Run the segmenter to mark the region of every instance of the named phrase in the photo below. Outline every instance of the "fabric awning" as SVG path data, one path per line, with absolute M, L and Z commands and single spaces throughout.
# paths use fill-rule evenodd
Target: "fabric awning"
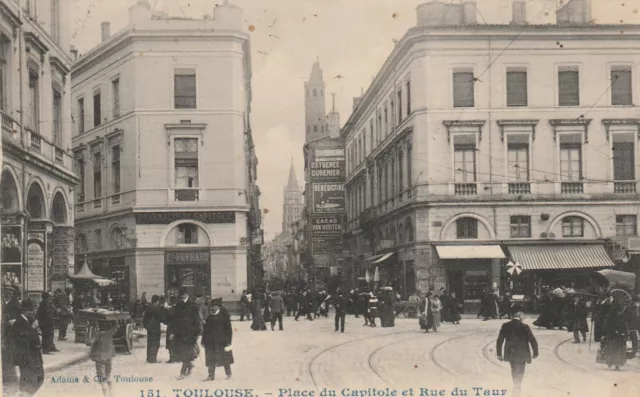
M 513 259 L 521 265 L 523 270 L 542 270 L 565 269 L 598 268 L 613 267 L 614 265 L 605 250 L 604 246 L 600 244 L 559 244 L 557 245 L 531 245 L 511 246 L 507 247 Z
M 364 262 L 371 262 L 375 261 L 385 255 L 383 254 L 377 254 L 379 255 L 375 255 L 368 258 L 364 259 Z
M 440 259 L 502 259 L 506 258 L 501 247 L 498 245 L 457 245 L 453 246 L 436 246 L 436 250 Z
M 395 253 L 391 252 L 383 255 L 377 259 L 373 262 L 371 263 L 376 264 L 377 264 L 382 262 L 386 260 L 394 254 Z

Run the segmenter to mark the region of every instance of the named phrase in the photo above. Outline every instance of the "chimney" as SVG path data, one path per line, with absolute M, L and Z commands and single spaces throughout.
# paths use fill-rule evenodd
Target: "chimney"
M 70 48 L 70 53 L 74 61 L 78 59 L 78 52 L 77 48 L 73 45 L 71 45 Z
M 556 14 L 557 18 L 557 24 L 587 24 L 591 19 L 591 0 L 569 0 L 564 6 L 557 10 Z
M 477 24 L 477 5 L 475 0 L 470 0 L 463 3 L 463 24 Z
M 512 0 L 512 24 L 523 25 L 527 23 L 526 14 L 526 0 Z
M 103 42 L 107 41 L 110 37 L 110 22 L 106 21 L 103 21 L 101 24 L 101 41 Z

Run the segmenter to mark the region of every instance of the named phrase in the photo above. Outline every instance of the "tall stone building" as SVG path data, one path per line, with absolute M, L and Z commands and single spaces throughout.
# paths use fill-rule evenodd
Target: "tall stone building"
M 76 120 L 73 142 L 76 169 L 82 180 L 76 191 L 76 226 L 79 232 L 76 246 L 82 260 L 86 257 L 93 272 L 116 280 L 118 288 L 132 300 L 145 292 L 149 295 L 174 292 L 183 286 L 192 294 L 215 295 L 227 302 L 237 302 L 242 291 L 261 278 L 260 255 L 254 247 L 260 244 L 259 190 L 256 184 L 257 164 L 250 122 L 251 98 L 251 67 L 249 35 L 244 30 L 242 10 L 226 2 L 214 8 L 213 18 L 197 19 L 174 18 L 152 12 L 149 1 L 139 0 L 129 10 L 129 20 L 125 29 L 110 35 L 108 21 L 102 24 L 102 42 L 79 59 L 72 69 L 72 94 Z
M 65 287 L 67 274 L 73 271 L 74 216 L 73 211 L 73 189 L 79 181 L 72 171 L 70 93 L 69 71 L 72 61 L 69 51 L 71 35 L 70 2 L 61 0 L 33 1 L 1 0 L 0 5 L 0 108 L 2 135 L 2 174 L 1 178 L 2 230 L 2 251 L 0 259 L 3 285 L 12 284 L 19 285 L 23 295 L 39 301 L 42 291 Z
M 300 188 L 294 168 L 293 161 L 292 161 L 287 184 L 284 190 L 283 217 L 282 226 L 282 232 L 287 235 L 291 235 L 291 230 L 292 224 L 298 220 L 301 216 L 304 205 L 303 200 L 303 190 Z

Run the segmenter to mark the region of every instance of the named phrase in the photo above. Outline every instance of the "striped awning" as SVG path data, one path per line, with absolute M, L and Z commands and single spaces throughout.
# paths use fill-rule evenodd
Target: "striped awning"
M 557 245 L 531 245 L 507 246 L 512 259 L 521 265 L 523 270 L 543 270 L 566 269 L 597 268 L 605 268 L 615 266 L 605 250 L 604 245 L 598 244 L 561 244 Z

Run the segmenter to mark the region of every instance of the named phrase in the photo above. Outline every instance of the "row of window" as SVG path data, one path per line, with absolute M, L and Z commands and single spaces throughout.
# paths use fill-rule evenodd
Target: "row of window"
M 519 215 L 515 216 L 510 216 L 510 238 L 528 238 L 532 237 L 531 226 L 531 216 L 526 216 Z M 562 219 L 562 233 L 563 237 L 584 237 L 585 233 L 585 222 L 584 218 L 576 216 L 569 216 Z M 478 220 L 474 218 L 465 217 L 456 220 L 456 235 L 458 239 L 478 239 Z M 616 236 L 637 236 L 637 215 L 616 215 Z
M 176 191 L 176 200 L 183 201 L 196 201 L 198 197 L 196 190 L 199 186 L 199 149 L 198 138 L 175 138 L 173 142 L 174 150 L 174 187 Z M 110 192 L 103 191 L 103 153 L 99 150 L 91 150 L 91 164 L 93 188 L 93 199 L 100 199 L 106 194 L 113 195 L 121 192 L 121 164 L 120 159 L 121 145 L 110 146 L 110 172 L 109 176 Z M 85 193 L 86 162 L 84 157 L 76 158 L 76 171 L 81 181 L 77 190 L 79 203 L 84 202 L 86 198 Z
M 365 125 L 358 135 L 354 138 L 347 148 L 349 160 L 347 164 L 347 172 L 350 173 L 388 136 L 401 124 L 405 117 L 408 117 L 412 113 L 411 98 L 411 82 L 407 76 L 404 85 L 400 85 L 381 106 L 371 118 Z
M 174 109 L 195 109 L 197 104 L 196 95 L 196 74 L 195 69 L 174 69 L 174 98 L 173 103 Z M 92 107 L 93 111 L 92 116 L 93 124 L 91 128 L 97 127 L 108 120 L 105 116 L 103 120 L 102 103 L 103 99 L 101 87 L 98 87 L 93 90 L 92 99 Z M 112 116 L 113 120 L 119 118 L 121 114 L 120 95 L 120 80 L 117 76 L 111 82 Z M 77 111 L 78 119 L 77 126 L 79 134 L 86 131 L 85 120 L 86 115 L 85 104 L 85 97 L 77 98 Z
M 580 69 L 576 66 L 563 66 L 557 70 L 557 100 L 558 106 L 581 106 L 580 95 Z M 612 106 L 633 106 L 633 83 L 631 66 L 615 66 L 610 69 L 610 100 Z M 455 68 L 452 77 L 453 91 L 453 106 L 459 108 L 475 106 L 475 84 L 479 81 L 472 68 Z M 527 107 L 529 102 L 528 91 L 528 75 L 526 67 L 511 67 L 507 69 L 505 78 L 506 84 L 506 101 L 507 107 Z
M 49 0 L 50 22 L 50 35 L 52 39 L 56 44 L 60 44 L 60 0 Z M 35 21 L 40 21 L 39 16 L 42 15 L 38 7 L 40 5 L 44 5 L 40 0 L 23 0 L 23 8 L 27 15 L 31 17 Z M 47 9 L 45 5 L 45 10 Z

